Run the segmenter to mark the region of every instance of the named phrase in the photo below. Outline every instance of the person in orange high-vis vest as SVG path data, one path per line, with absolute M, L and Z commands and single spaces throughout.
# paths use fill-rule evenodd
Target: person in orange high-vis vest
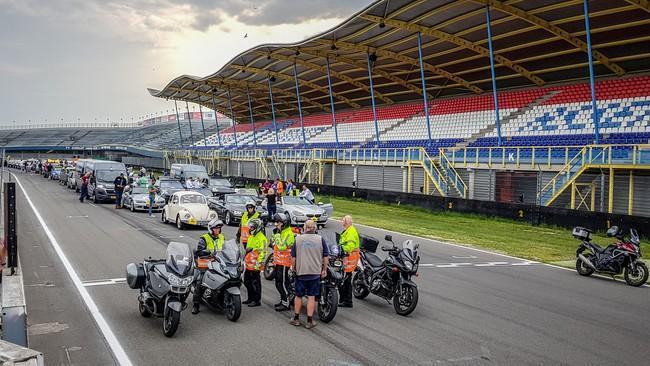
M 347 215 L 342 218 L 342 223 L 344 230 L 340 235 L 339 244 L 345 255 L 344 259 L 345 271 L 345 277 L 343 282 L 339 289 L 340 297 L 339 307 L 352 307 L 352 274 L 356 269 L 360 256 L 360 237 L 355 227 L 353 226 L 352 217 Z
M 248 225 L 250 234 L 246 244 L 246 253 L 245 262 L 246 270 L 244 274 L 244 284 L 247 290 L 248 299 L 242 302 L 250 307 L 261 306 L 261 277 L 260 273 L 263 269 L 265 254 L 268 243 L 264 231 L 264 225 L 260 219 L 250 219 Z
M 275 284 L 277 290 L 280 295 L 280 302 L 275 305 L 275 311 L 284 311 L 289 310 L 289 303 L 288 298 L 290 285 L 289 276 L 289 270 L 291 266 L 291 249 L 295 242 L 295 234 L 291 227 L 291 218 L 285 213 L 278 213 L 272 218 L 276 225 L 274 232 L 273 239 L 274 253 L 273 258 L 274 262 Z

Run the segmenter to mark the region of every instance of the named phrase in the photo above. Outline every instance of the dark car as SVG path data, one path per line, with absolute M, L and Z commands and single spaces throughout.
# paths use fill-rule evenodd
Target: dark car
M 214 195 L 227 194 L 235 193 L 235 189 L 228 179 L 224 178 L 209 178 L 208 184 L 208 188 L 211 190 Z
M 186 190 L 191 191 L 192 191 L 200 193 L 209 199 L 217 195 L 210 189 L 208 188 L 203 187 L 205 188 L 189 188 Z
M 168 202 L 170 197 L 176 192 L 180 191 L 185 190 L 181 182 L 175 179 L 169 178 L 161 178 L 155 183 L 155 187 L 157 188 L 160 193 L 160 196 L 164 198 L 166 204 Z
M 252 201 L 256 203 L 256 210 L 260 213 L 260 217 L 264 222 L 268 221 L 268 212 L 259 204 L 260 202 L 257 197 L 252 195 L 232 194 L 225 194 L 217 197 L 208 199 L 208 206 L 213 210 L 217 212 L 219 218 L 223 219 L 226 225 L 235 225 L 240 222 L 242 216 L 245 211 L 245 206 L 248 201 Z

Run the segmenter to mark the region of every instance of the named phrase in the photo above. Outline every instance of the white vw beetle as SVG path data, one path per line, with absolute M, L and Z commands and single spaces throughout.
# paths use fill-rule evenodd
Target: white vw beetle
M 174 222 L 179 230 L 184 229 L 186 225 L 201 226 L 206 226 L 213 219 L 217 218 L 217 213 L 209 209 L 206 197 L 199 193 L 192 191 L 180 191 L 173 194 L 169 200 L 168 204 L 163 209 L 161 218 L 164 223 Z

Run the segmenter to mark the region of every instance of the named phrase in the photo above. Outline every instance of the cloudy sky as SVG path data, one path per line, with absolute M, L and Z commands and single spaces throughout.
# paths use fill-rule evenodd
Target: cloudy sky
M 127 121 L 169 109 L 174 105 L 149 96 L 146 87 L 162 88 L 168 81 L 182 74 L 204 76 L 212 73 L 238 53 L 261 43 L 298 41 L 332 27 L 369 4 L 370 0 L 58 0 L 0 0 L 0 104 L 2 108 L 0 124 L 26 123 L 63 121 Z

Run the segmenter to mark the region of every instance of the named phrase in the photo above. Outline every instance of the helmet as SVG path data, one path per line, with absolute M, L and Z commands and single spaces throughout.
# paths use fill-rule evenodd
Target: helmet
M 259 219 L 251 219 L 248 223 L 249 231 L 250 229 L 250 234 L 253 235 L 262 230 L 264 226 L 261 220 Z
M 254 208 L 256 207 L 256 203 L 252 200 L 248 200 L 245 205 L 246 209 L 247 208 L 250 206 L 252 206 Z
M 220 219 L 216 218 L 209 222 L 207 227 L 209 232 L 212 232 L 212 229 L 217 227 L 219 228 L 223 227 L 224 224 Z
M 622 237 L 623 230 L 621 229 L 617 226 L 613 226 L 609 228 L 606 233 L 608 237 L 616 237 L 620 239 L 619 237 Z
M 291 223 L 290 217 L 287 214 L 283 213 L 276 213 L 272 218 L 274 222 L 278 223 L 278 222 L 282 223 L 284 227 L 288 227 Z

